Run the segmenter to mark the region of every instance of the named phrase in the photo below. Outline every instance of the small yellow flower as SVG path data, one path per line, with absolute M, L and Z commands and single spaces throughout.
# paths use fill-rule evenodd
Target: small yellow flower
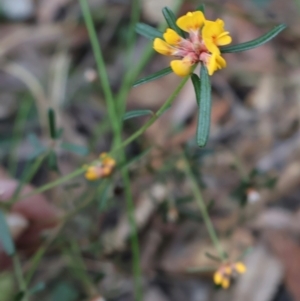
M 168 28 L 163 35 L 164 39 L 156 38 L 153 43 L 153 48 L 159 53 L 163 55 L 176 57 L 176 60 L 171 61 L 170 65 L 174 73 L 180 76 L 185 76 L 191 73 L 192 66 L 200 62 L 206 65 L 209 75 L 211 75 L 217 70 L 226 67 L 226 62 L 220 53 L 219 46 L 228 45 L 231 41 L 231 37 L 229 36 L 229 32 L 224 30 L 224 22 L 220 19 L 213 21 L 206 20 L 204 15 L 200 10 L 195 12 L 189 12 L 185 15 L 179 18 L 176 23 L 178 27 L 189 34 L 189 38 L 184 38 L 172 29 Z
M 94 181 L 98 179 L 107 177 L 111 175 L 116 164 L 116 161 L 106 153 L 102 153 L 99 157 L 99 161 L 92 165 L 88 166 L 86 171 L 85 176 L 87 180 Z
M 199 31 L 203 25 L 205 21 L 205 19 L 204 15 L 201 11 L 197 11 L 195 12 L 189 12 L 185 15 L 179 18 L 178 19 L 176 23 L 178 27 L 187 32 L 195 31 Z
M 229 288 L 231 279 L 237 276 L 237 274 L 242 274 L 246 272 L 246 266 L 241 262 L 237 262 L 235 263 L 228 263 L 222 264 L 219 268 L 214 274 L 213 279 L 215 284 L 218 285 L 222 286 L 223 290 Z
M 212 53 L 220 53 L 218 46 L 223 46 L 231 43 L 231 37 L 229 36 L 229 32 L 224 30 L 224 22 L 220 19 L 215 20 L 217 21 L 210 21 L 206 20 L 204 24 L 204 26 L 202 32 L 204 42 L 208 50 Z

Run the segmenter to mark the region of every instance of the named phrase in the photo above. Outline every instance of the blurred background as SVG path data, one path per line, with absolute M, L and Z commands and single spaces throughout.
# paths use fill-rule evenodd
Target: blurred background
M 282 22 L 289 26 L 271 42 L 247 52 L 224 55 L 228 66 L 212 76 L 213 101 L 210 138 L 207 146 L 201 150 L 196 146 L 197 106 L 191 81 L 184 87 L 170 109 L 141 136 L 126 148 L 138 231 L 144 301 L 281 301 L 300 300 L 300 134 L 299 129 L 300 107 L 300 49 L 300 0 L 214 0 L 204 1 L 182 0 L 178 15 L 191 11 L 202 3 L 206 4 L 207 19 L 222 18 L 235 44 L 255 39 Z M 2 202 L 9 200 L 20 186 L 25 194 L 89 163 L 111 147 L 112 133 L 90 43 L 78 0 L 0 0 L 0 198 Z M 7 213 L 6 218 L 15 241 L 30 292 L 30 300 L 61 301 L 134 301 L 134 286 L 124 186 L 118 169 L 109 181 L 98 191 L 99 182 L 90 183 L 81 175 L 43 193 L 20 200 Z M 125 51 L 132 3 L 128 0 L 90 0 L 90 5 L 113 91 L 118 91 L 128 70 Z M 218 264 L 209 254 L 216 254 L 206 230 L 183 168 L 182 150 L 186 155 L 208 207 L 210 216 L 231 261 L 243 260 L 247 266 L 247 273 L 237 278 L 227 291 L 213 285 L 212 276 Z M 127 111 L 141 109 L 157 110 L 176 88 L 181 79 L 172 74 L 132 89 L 127 99 Z M 0 250 L 0 301 L 21 300 L 10 259 Z M 180 2 L 173 0 L 140 0 L 142 22 L 155 26 L 164 21 L 160 10 L 166 6 L 173 7 Z M 138 77 L 146 76 L 168 66 L 169 58 L 154 54 Z M 128 137 L 142 126 L 149 117 L 145 116 L 124 121 L 123 138 Z M 134 48 L 137 64 L 152 43 L 137 35 Z M 50 107 L 60 136 L 55 140 L 50 138 L 48 120 Z M 87 198 L 89 205 L 78 209 Z

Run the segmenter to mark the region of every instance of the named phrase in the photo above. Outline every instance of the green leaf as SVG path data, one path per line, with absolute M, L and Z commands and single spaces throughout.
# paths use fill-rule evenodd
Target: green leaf
M 56 129 L 55 112 L 52 108 L 49 108 L 48 111 L 48 120 L 49 124 L 50 136 L 52 139 L 56 139 L 57 137 Z
M 43 145 L 42 144 L 39 139 L 34 133 L 30 133 L 27 137 L 27 138 L 29 142 L 33 147 L 34 148 L 34 152 L 29 156 L 29 160 L 31 160 L 37 157 L 43 153 L 48 149 Z
M 286 24 L 282 24 L 277 26 L 273 29 L 264 35 L 258 38 L 248 42 L 243 43 L 236 45 L 220 47 L 221 53 L 231 53 L 244 51 L 252 49 L 260 46 L 271 40 L 273 38 L 286 28 Z
M 205 4 L 203 4 L 199 5 L 196 9 L 196 11 L 200 11 L 204 13 L 203 14 L 205 13 Z
M 5 216 L 2 210 L 0 210 L 0 240 L 3 246 L 3 248 L 5 252 L 8 256 L 13 256 L 15 253 L 15 248 L 8 225 L 7 224 Z
M 200 79 L 194 72 L 191 76 L 191 79 L 194 87 L 196 98 L 196 100 L 199 107 L 200 99 Z
M 70 283 L 66 282 L 59 282 L 54 288 L 51 292 L 51 300 L 56 300 L 73 301 L 78 300 L 78 298 L 79 294 L 77 290 L 79 288 Z
M 41 282 L 39 282 L 33 287 L 29 290 L 29 294 L 32 295 L 33 295 L 40 292 L 46 288 L 46 287 L 45 283 L 40 281 Z
M 171 9 L 167 7 L 164 7 L 162 11 L 162 12 L 167 23 L 169 27 L 179 34 L 181 37 L 185 37 L 185 35 L 183 31 L 177 26 L 176 21 L 176 17 Z
M 215 255 L 208 252 L 205 252 L 205 256 L 212 260 L 219 262 L 222 261 L 221 258 Z
M 134 83 L 133 87 L 136 87 L 140 85 L 157 79 L 169 74 L 173 72 L 171 68 L 172 67 L 168 67 L 164 69 L 163 69 L 148 76 L 139 80 Z
M 85 156 L 89 153 L 88 149 L 84 146 L 74 144 L 70 143 L 61 143 L 60 148 L 61 146 L 61 148 L 74 153 L 78 155 Z
M 200 77 L 200 100 L 199 111 L 197 131 L 197 143 L 200 147 L 204 147 L 206 144 L 209 136 L 210 128 L 211 105 L 211 87 L 210 80 L 207 69 L 204 65 L 201 66 Z
M 103 185 L 105 185 L 103 190 L 102 190 L 100 195 L 99 197 L 98 204 L 98 208 L 100 212 L 102 212 L 106 210 L 108 203 L 109 198 L 109 194 L 111 187 L 112 183 L 109 181 L 108 181 Z
M 55 152 L 54 151 L 50 151 L 49 155 L 48 156 L 48 167 L 52 170 L 58 172 L 59 172 L 58 164 L 57 160 L 57 156 Z
M 142 23 L 137 23 L 135 29 L 136 32 L 141 35 L 149 39 L 153 40 L 156 38 L 163 38 L 163 33 L 160 31 L 146 24 Z
M 13 301 L 22 301 L 25 295 L 25 292 L 21 291 L 17 293 L 14 297 Z
M 154 114 L 153 111 L 149 110 L 136 110 L 132 111 L 126 112 L 123 118 L 123 120 L 127 120 L 129 119 L 138 117 L 148 115 L 152 115 Z

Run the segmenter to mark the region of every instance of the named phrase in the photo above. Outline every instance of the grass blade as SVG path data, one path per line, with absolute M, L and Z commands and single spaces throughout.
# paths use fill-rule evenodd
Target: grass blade
M 83 156 L 84 156 L 88 155 L 89 151 L 85 146 L 79 145 L 76 144 L 63 142 L 60 146 L 61 148 L 71 152 L 78 155 Z
M 173 72 L 170 66 L 166 68 L 161 70 L 146 77 L 139 80 L 134 83 L 133 87 L 136 87 L 140 85 L 157 79 L 169 74 Z
M 123 118 L 123 120 L 127 120 L 129 119 L 138 117 L 148 115 L 153 115 L 154 113 L 153 111 L 149 110 L 136 110 L 132 111 L 126 112 Z
M 170 28 L 177 32 L 180 36 L 184 37 L 184 32 L 177 26 L 176 21 L 176 17 L 171 9 L 167 7 L 164 7 L 162 11 L 162 12 L 167 23 L 169 27 Z
M 277 26 L 270 31 L 264 35 L 258 38 L 248 42 L 243 43 L 236 45 L 220 47 L 221 53 L 231 53 L 244 51 L 252 49 L 260 46 L 264 44 L 269 41 L 276 36 L 287 27 L 286 26 L 285 24 L 282 24 Z
M 57 138 L 56 125 L 55 111 L 51 108 L 49 108 L 48 113 L 48 120 L 49 124 L 50 136 L 52 139 L 56 139 Z
M 7 224 L 5 216 L 2 210 L 0 210 L 0 241 L 2 242 L 3 248 L 5 252 L 8 256 L 13 256 L 15 253 L 15 248 L 8 225 Z
M 211 105 L 211 88 L 210 79 L 206 68 L 203 64 L 201 67 L 200 76 L 200 100 L 199 111 L 197 131 L 197 143 L 200 147 L 204 147 L 206 144 L 209 136 L 210 128 Z
M 163 38 L 163 33 L 160 31 L 146 24 L 142 23 L 137 23 L 135 27 L 135 31 L 139 34 L 151 40 L 153 40 L 156 38 Z

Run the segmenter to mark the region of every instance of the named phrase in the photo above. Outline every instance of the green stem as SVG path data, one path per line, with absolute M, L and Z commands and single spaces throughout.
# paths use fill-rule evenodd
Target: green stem
M 183 152 L 183 158 L 185 162 L 185 171 L 187 176 L 190 180 L 191 188 L 194 195 L 196 199 L 196 202 L 200 210 L 203 220 L 208 231 L 210 237 L 221 259 L 224 260 L 226 259 L 226 255 L 221 245 L 215 230 L 208 213 L 207 209 L 198 184 L 192 171 L 189 163 L 186 157 Z
M 94 198 L 97 193 L 99 193 L 100 194 L 105 186 L 105 181 L 103 181 L 97 189 L 96 191 L 91 191 L 86 197 L 86 193 L 82 194 L 85 196 L 83 200 L 81 195 L 79 199 L 80 204 L 74 209 L 63 217 L 61 223 L 57 229 L 51 236 L 38 250 L 34 255 L 32 260 L 31 261 L 31 266 L 26 276 L 26 281 L 27 285 L 29 284 L 32 278 L 34 273 L 42 258 L 48 249 L 51 244 L 63 229 L 68 221 L 72 218 L 79 212 L 83 209 L 90 205 L 95 198 Z
M 28 299 L 28 292 L 26 282 L 23 276 L 22 268 L 20 260 L 16 252 L 12 257 L 14 271 L 18 284 L 19 287 L 22 293 L 24 293 L 23 297 L 22 297 L 21 301 L 27 301 Z
M 27 194 L 25 194 L 19 197 L 18 199 L 22 199 L 31 197 L 32 196 L 50 189 L 62 184 L 62 183 L 66 182 L 83 173 L 86 169 L 85 167 L 82 167 L 69 174 L 54 181 L 40 187 Z
M 180 83 L 171 95 L 156 113 L 138 130 L 128 138 L 120 145 L 111 151 L 113 153 L 117 151 L 121 148 L 125 147 L 140 136 L 170 107 L 179 93 L 190 77 L 189 75 L 182 79 Z
M 111 121 L 114 135 L 114 141 L 113 145 L 121 145 L 121 139 L 122 119 L 118 118 L 117 109 L 118 104 L 115 100 L 112 93 L 102 52 L 100 47 L 98 41 L 90 10 L 86 0 L 80 0 L 80 2 L 83 14 L 88 31 L 96 61 L 97 67 L 105 97 L 107 106 L 108 114 Z M 141 273 L 139 255 L 139 247 L 138 242 L 137 229 L 133 211 L 129 211 L 129 209 L 134 209 L 133 199 L 131 193 L 128 170 L 124 168 L 122 175 L 126 190 L 126 198 L 129 220 L 132 231 L 131 240 L 131 244 L 133 255 L 133 268 L 135 283 L 135 298 L 137 301 L 141 301 L 142 299 Z M 122 147 L 120 154 L 121 161 L 125 161 L 125 153 Z M 136 10 L 136 5 L 132 8 Z
M 153 47 L 152 48 L 153 42 L 149 42 L 146 46 L 142 56 L 138 63 L 137 64 L 133 64 L 133 67 L 126 73 L 116 99 L 117 99 L 117 103 L 120 109 L 119 112 L 121 121 L 125 112 L 126 104 L 126 98 L 134 82 L 138 76 L 145 67 L 147 63 L 154 54 Z M 178 12 L 182 4 L 183 0 L 177 0 L 174 6 L 173 10 L 175 14 Z M 166 21 L 164 21 L 159 24 L 158 28 L 163 31 L 165 27 L 166 27 L 165 22 Z
M 190 77 L 188 76 L 183 79 L 173 93 L 155 114 L 137 131 L 124 141 L 118 146 L 114 148 L 111 152 L 111 154 L 118 152 L 140 136 L 170 107 L 181 90 Z M 86 169 L 84 166 L 63 177 L 59 179 L 42 186 L 34 190 L 30 193 L 22 196 L 19 198 L 26 198 L 39 193 L 46 191 L 72 179 L 82 174 Z
M 97 71 L 99 75 L 107 107 L 108 114 L 109 116 L 114 134 L 114 140 L 118 139 L 116 134 L 119 132 L 119 119 L 116 113 L 114 105 L 114 98 L 111 89 L 107 72 L 104 60 L 100 46 L 98 42 L 98 39 L 89 7 L 87 1 L 88 0 L 79 0 L 88 32 L 93 51 L 94 56 L 96 61 Z

